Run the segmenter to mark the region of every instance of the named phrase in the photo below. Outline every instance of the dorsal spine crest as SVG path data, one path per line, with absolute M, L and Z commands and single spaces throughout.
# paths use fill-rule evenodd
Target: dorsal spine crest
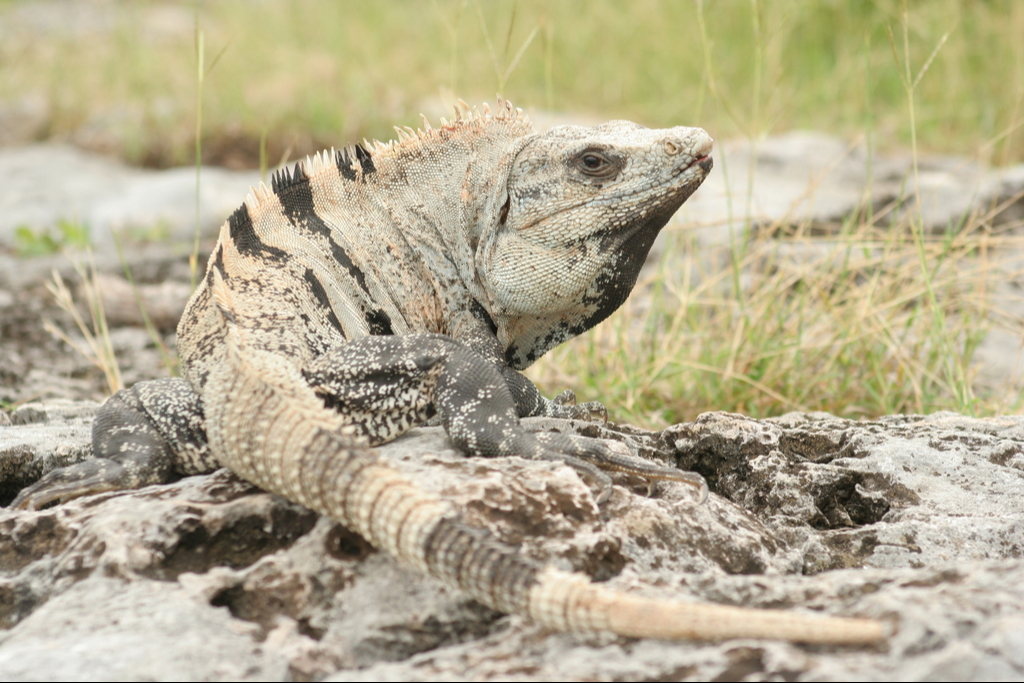
M 278 194 L 295 185 L 308 182 L 308 177 L 303 161 L 298 161 L 291 170 L 286 166 L 280 168 L 273 173 L 271 179 L 271 188 L 273 193 Z

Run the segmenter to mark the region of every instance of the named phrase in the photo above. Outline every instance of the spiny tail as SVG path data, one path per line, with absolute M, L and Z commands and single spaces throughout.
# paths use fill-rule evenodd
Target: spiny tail
M 740 637 L 784 639 L 801 642 L 858 644 L 875 642 L 885 637 L 884 625 L 867 619 L 814 618 L 776 610 L 758 610 L 657 600 L 618 592 L 593 584 L 585 577 L 539 566 L 494 539 L 487 531 L 461 523 L 452 505 L 421 490 L 349 434 L 333 412 L 318 407 L 320 402 L 296 369 L 282 357 L 246 345 L 245 331 L 234 323 L 231 291 L 215 270 L 212 293 L 227 326 L 227 362 L 212 372 L 204 393 L 208 437 L 220 461 L 245 479 L 335 519 L 365 537 L 372 545 L 466 592 L 495 610 L 523 615 L 549 628 L 570 631 L 608 630 L 629 637 L 713 640 Z

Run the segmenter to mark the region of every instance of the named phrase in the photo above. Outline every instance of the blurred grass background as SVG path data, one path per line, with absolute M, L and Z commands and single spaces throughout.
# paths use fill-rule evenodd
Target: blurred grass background
M 699 124 L 718 139 L 759 138 L 795 128 L 824 130 L 852 140 L 866 138 L 873 150 L 911 147 L 915 153 L 952 153 L 999 165 L 1024 162 L 1024 3 L 995 0 L 876 0 L 869 2 L 754 0 L 666 0 L 351 2 L 17 2 L 0 2 L 0 101 L 42 101 L 47 116 L 36 138 L 68 141 L 140 164 L 161 167 L 194 162 L 198 105 L 203 162 L 238 168 L 270 165 L 363 137 L 391 139 L 393 124 L 418 126 L 420 111 L 436 120 L 456 96 L 474 105 L 500 93 L 525 109 L 581 122 L 626 118 L 654 127 Z M 1020 389 L 975 384 L 974 351 L 992 324 L 1024 331 L 1022 316 L 993 306 L 993 285 L 1020 277 L 1019 268 L 993 254 L 1020 252 L 1015 223 L 993 234 L 990 213 L 969 217 L 951 233 L 930 236 L 913 215 L 894 223 L 866 214 L 852 216 L 835 234 L 822 237 L 796 225 L 787 238 L 752 232 L 720 254 L 708 254 L 683 230 L 669 236 L 675 260 L 637 287 L 641 296 L 591 333 L 552 352 L 529 372 L 549 396 L 573 386 L 584 400 L 604 400 L 615 418 L 653 426 L 690 419 L 703 410 L 728 410 L 761 416 L 802 408 L 855 417 L 948 409 L 977 414 L 1020 410 Z
M 851 137 L 870 130 L 878 146 L 907 145 L 911 139 L 906 96 L 889 34 L 892 29 L 899 50 L 904 19 L 909 29 L 910 64 L 919 69 L 941 43 L 916 91 L 916 132 L 923 149 L 974 155 L 1003 164 L 1024 159 L 1024 137 L 1019 128 L 1024 107 L 1024 4 L 1010 0 L 876 0 L 869 2 L 762 0 L 563 0 L 434 0 L 430 2 L 346 2 L 303 0 L 283 3 L 234 0 L 172 4 L 139 1 L 99 4 L 92 21 L 76 21 L 75 3 L 62 3 L 69 27 L 6 31 L 0 44 L 0 101 L 34 94 L 46 99 L 50 115 L 43 137 L 65 137 L 82 128 L 117 128 L 116 135 L 97 135 L 94 143 L 135 162 L 159 166 L 190 164 L 194 150 L 196 26 L 202 32 L 207 70 L 202 92 L 204 149 L 212 162 L 258 165 L 260 139 L 265 137 L 273 164 L 290 145 L 295 156 L 362 137 L 390 138 L 392 124 L 417 124 L 419 113 L 460 97 L 471 103 L 493 100 L 496 91 L 525 108 L 636 120 L 649 126 L 702 125 L 718 139 L 758 136 L 798 128 L 815 128 Z M 31 4 L 7 1 L 5 9 L 24 4 L 18 14 L 30 15 Z

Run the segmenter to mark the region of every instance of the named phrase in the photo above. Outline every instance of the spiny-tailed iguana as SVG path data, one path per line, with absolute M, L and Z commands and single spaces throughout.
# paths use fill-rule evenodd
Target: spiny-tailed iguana
M 583 416 L 602 410 L 598 404 L 574 406 L 574 399 L 547 401 L 519 371 L 561 342 L 596 325 L 624 302 L 658 232 L 711 171 L 711 138 L 700 128 L 649 129 L 618 120 L 594 128 L 558 127 L 540 136 L 511 104 L 500 100 L 495 114 L 456 107 L 456 120 L 422 131 L 399 129 L 399 142 L 369 143 L 317 155 L 273 175 L 270 189 L 261 184 L 225 223 L 207 269 L 178 326 L 178 346 L 185 378 L 142 383 L 109 399 L 94 422 L 94 459 L 48 475 L 20 495 L 13 505 L 32 507 L 89 493 L 164 481 L 172 472 L 197 473 L 224 466 L 257 485 L 332 517 L 403 561 L 455 585 L 496 610 L 522 614 L 550 628 L 611 631 L 628 636 L 667 638 L 769 637 L 811 642 L 871 642 L 884 636 L 880 623 L 856 619 L 817 619 L 779 612 L 666 602 L 617 593 L 580 576 L 538 566 L 460 519 L 450 503 L 423 492 L 379 458 L 371 448 L 438 414 L 452 441 L 469 455 L 562 459 L 595 480 L 605 497 L 611 482 L 599 467 L 704 486 L 699 476 L 647 463 L 614 450 L 602 441 L 556 434 L 530 434 L 520 426 L 519 416 Z

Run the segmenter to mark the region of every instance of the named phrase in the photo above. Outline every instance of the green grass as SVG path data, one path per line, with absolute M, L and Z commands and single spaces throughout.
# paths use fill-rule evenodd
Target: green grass
M 391 138 L 391 124 L 418 124 L 421 110 L 435 118 L 456 95 L 472 103 L 493 100 L 496 90 L 526 109 L 567 112 L 589 119 L 630 118 L 650 126 L 701 125 L 719 139 L 760 137 L 796 128 L 824 129 L 854 140 L 866 137 L 873 150 L 909 146 L 915 153 L 961 153 L 993 164 L 1024 161 L 1024 3 L 945 0 L 798 3 L 785 1 L 462 1 L 354 3 L 323 2 L 256 3 L 226 2 L 176 5 L 179 30 L 155 31 L 145 20 L 153 6 L 142 2 L 120 5 L 110 32 L 40 39 L 30 34 L 0 41 L 0 100 L 41 95 L 51 107 L 46 136 L 81 138 L 81 130 L 100 130 L 85 142 L 141 164 L 180 165 L 196 161 L 265 167 L 359 137 Z M 781 231 L 754 231 L 719 251 L 699 247 L 684 229 L 672 234 L 674 262 L 640 285 L 631 303 L 592 332 L 553 351 L 528 372 L 549 396 L 572 386 L 583 400 L 601 399 L 616 418 L 653 426 L 688 419 L 705 410 L 727 410 L 762 416 L 794 410 L 824 410 L 851 417 L 948 409 L 977 415 L 1020 410 L 1019 394 L 979 385 L 972 374 L 974 349 L 992 325 L 1024 330 L 1024 322 L 995 307 L 994 284 L 1021 275 L 1004 255 L 1022 246 L 1007 225 L 994 232 L 990 215 L 970 216 L 946 235 L 927 235 L 914 213 L 897 221 L 864 212 L 823 238 L 803 226 Z M 741 183 L 747 169 L 728 169 L 732 184 Z M 26 234 L 32 245 L 46 239 Z
M 28 225 L 21 225 L 16 228 L 14 234 L 14 251 L 20 256 L 36 256 L 55 253 L 65 248 L 81 248 L 89 246 L 90 242 L 88 227 L 75 221 L 64 219 L 57 222 L 53 229 L 47 228 L 34 228 Z
M 821 410 L 852 418 L 952 410 L 969 414 L 989 414 L 1020 409 L 1018 394 L 975 390 L 970 365 L 976 346 L 993 323 L 1003 324 L 988 297 L 993 283 L 1019 273 L 1009 261 L 978 253 L 1024 246 L 1024 239 L 985 236 L 981 222 L 973 221 L 959 233 L 917 244 L 909 231 L 860 225 L 827 241 L 805 237 L 754 237 L 742 245 L 740 260 L 731 265 L 729 249 L 700 248 L 685 230 L 673 234 L 674 273 L 663 267 L 640 285 L 627 305 L 587 335 L 568 342 L 541 359 L 527 374 L 549 395 L 572 386 L 584 401 L 599 397 L 611 406 L 616 420 L 655 426 L 690 420 L 707 410 L 726 410 L 756 416 L 776 415 L 793 410 Z M 922 276 L 918 248 L 924 249 L 929 276 Z M 1020 331 L 1021 321 L 1008 321 Z

